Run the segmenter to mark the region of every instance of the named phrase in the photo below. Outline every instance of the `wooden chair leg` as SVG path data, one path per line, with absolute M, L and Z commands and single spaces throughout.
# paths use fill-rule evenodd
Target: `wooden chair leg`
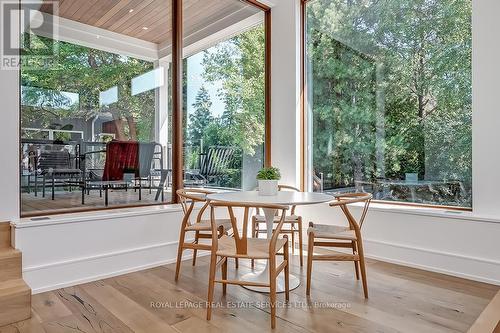
M 258 238 L 258 232 L 257 225 L 258 225 L 256 220 L 254 216 L 252 219 L 252 238 Z M 251 268 L 253 269 L 255 266 L 255 260 L 253 259 L 251 259 Z
M 235 268 L 238 269 L 239 267 L 239 259 L 237 258 L 235 258 Z
M 303 244 L 302 225 L 302 221 L 301 217 L 299 217 L 298 222 L 298 227 L 299 245 L 299 250 L 300 254 L 299 255 L 300 262 L 300 266 L 303 267 Z
M 364 253 L 361 239 L 360 239 L 355 243 L 357 244 L 359 259 L 359 264 L 361 273 L 363 288 L 365 298 L 368 298 L 368 293 L 367 280 L 365 262 Z
M 216 263 L 217 257 L 214 251 L 211 255 L 209 274 L 208 294 L 207 299 L 207 320 L 210 320 L 211 318 L 212 307 L 213 301 L 215 282 L 216 267 Z
M 193 255 L 192 262 L 192 266 L 194 266 L 196 265 L 197 253 L 197 249 L 193 249 Z M 194 244 L 198 244 L 199 240 L 199 231 L 196 231 L 195 236 Z
M 275 262 L 270 262 L 269 272 L 270 276 L 270 294 L 269 292 L 271 311 L 271 327 L 273 330 L 276 326 L 276 278 L 277 280 L 276 271 L 276 266 Z
M 284 260 L 286 261 L 286 265 L 284 269 L 285 285 L 285 300 L 288 302 L 290 298 L 289 295 L 289 263 L 290 265 L 289 256 L 289 250 L 288 245 L 289 244 L 285 244 L 284 249 Z M 288 237 L 286 235 L 285 237 L 286 239 Z M 287 239 L 287 243 L 288 243 L 288 239 Z
M 222 280 L 227 280 L 227 270 L 228 272 L 227 265 L 227 258 L 225 258 L 221 268 L 222 272 Z M 223 295 L 226 295 L 227 288 L 227 284 L 225 283 L 223 283 Z M 237 258 L 236 259 L 237 261 Z
M 176 266 L 175 277 L 175 281 L 178 281 L 180 271 L 180 267 L 182 258 L 182 253 L 184 249 L 183 245 L 184 245 L 185 232 L 184 228 L 181 228 L 181 232 L 180 233 L 178 249 Z
M 359 265 L 358 261 L 354 261 L 355 271 L 356 279 L 358 280 L 360 279 L 359 270 Z M 354 255 L 356 252 L 356 245 L 354 241 L 352 241 L 352 249 Z
M 291 242 L 292 254 L 295 254 L 295 223 L 293 223 L 292 222 L 290 230 L 291 229 L 292 230 L 291 235 Z
M 306 295 L 310 295 L 311 285 L 312 264 L 313 251 L 314 245 L 314 235 L 311 231 L 308 236 L 308 249 L 307 268 L 306 291 Z

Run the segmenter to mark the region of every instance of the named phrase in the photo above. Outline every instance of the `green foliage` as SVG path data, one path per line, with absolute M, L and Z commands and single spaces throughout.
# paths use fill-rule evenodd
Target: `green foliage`
M 354 187 L 357 181 L 376 183 L 378 179 L 404 179 L 405 173 L 418 173 L 420 179 L 446 181 L 459 180 L 465 190 L 460 196 L 452 195 L 445 198 L 441 195 L 429 193 L 422 201 L 464 206 L 470 206 L 471 168 L 472 67 L 471 0 L 314 0 L 307 4 L 307 40 L 309 93 L 312 112 L 313 144 L 313 167 L 316 174 L 323 173 L 326 188 Z
M 99 114 L 106 113 L 110 114 L 113 119 L 122 119 L 129 124 L 134 123 L 137 133 L 133 134 L 133 129 L 125 128 L 124 132 L 129 138 L 144 141 L 150 141 L 153 136 L 155 109 L 155 94 L 153 90 L 132 96 L 130 80 L 153 69 L 153 63 L 65 42 L 55 41 L 58 52 L 47 66 L 41 59 L 29 57 L 30 61 L 22 62 L 21 73 L 22 86 L 31 89 L 23 89 L 21 122 L 23 127 L 30 127 L 32 123 L 43 128 L 49 128 L 62 120 L 75 119 L 81 119 L 87 121 Z M 116 86 L 118 90 L 118 101 L 110 105 L 100 107 L 99 100 L 99 93 Z M 64 92 L 78 94 L 78 103 L 71 104 Z M 43 37 L 31 38 L 40 43 L 48 39 Z
M 222 81 L 222 87 L 219 91 L 219 95 L 224 102 L 225 108 L 221 117 L 212 122 L 208 131 L 207 142 L 223 145 L 231 145 L 240 147 L 245 154 L 254 155 L 257 149 L 264 141 L 265 119 L 265 58 L 264 54 L 265 48 L 265 38 L 263 26 L 259 26 L 240 34 L 225 42 L 219 44 L 205 52 L 202 64 L 204 68 L 203 78 L 209 82 Z
M 260 154 L 264 140 L 265 120 L 265 71 L 264 56 L 265 40 L 263 26 L 259 26 L 242 33 L 209 49 L 204 51 L 202 63 L 203 69 L 203 79 L 207 82 L 223 84 L 218 91 L 218 95 L 224 103 L 224 110 L 220 116 L 214 116 L 211 111 L 212 105 L 208 92 L 204 86 L 200 88 L 193 106 L 195 110 L 189 117 L 186 130 L 189 148 L 186 154 L 185 161 L 187 168 L 195 168 L 198 163 L 201 141 L 204 147 L 217 146 L 229 146 L 238 148 L 232 168 L 226 171 L 223 177 L 218 180 L 221 186 L 236 188 L 241 188 L 241 172 L 243 155 L 253 156 Z M 185 87 L 185 98 L 187 95 L 187 87 Z
M 274 167 L 265 167 L 260 170 L 257 175 L 257 179 L 260 180 L 280 180 L 281 178 L 280 170 L 278 168 Z
M 192 105 L 195 109 L 194 113 L 190 115 L 189 119 L 188 140 L 191 145 L 198 145 L 203 138 L 204 140 L 204 132 L 210 123 L 214 121 L 210 109 L 212 105 L 207 89 L 203 85 L 197 94 L 195 103 Z

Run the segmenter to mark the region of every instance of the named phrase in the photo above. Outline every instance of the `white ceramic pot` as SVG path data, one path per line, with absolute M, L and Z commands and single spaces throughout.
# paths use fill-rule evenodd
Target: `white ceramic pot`
M 258 180 L 259 195 L 266 196 L 272 196 L 277 195 L 278 191 L 278 180 Z

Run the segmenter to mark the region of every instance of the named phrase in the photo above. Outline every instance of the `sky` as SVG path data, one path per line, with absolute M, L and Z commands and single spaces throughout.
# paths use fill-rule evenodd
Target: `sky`
M 208 91 L 212 102 L 211 113 L 214 116 L 220 116 L 224 110 L 224 103 L 218 96 L 218 91 L 222 86 L 222 82 L 220 81 L 213 83 L 205 81 L 202 76 L 203 70 L 202 59 L 203 61 L 203 51 L 188 58 L 187 71 L 187 110 L 188 114 L 192 114 L 195 111 L 192 105 L 195 103 L 196 95 L 203 84 Z

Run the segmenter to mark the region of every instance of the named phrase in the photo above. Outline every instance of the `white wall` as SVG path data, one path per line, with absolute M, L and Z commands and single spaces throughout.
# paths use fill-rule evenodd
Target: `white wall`
M 0 132 L 0 139 L 3 157 L 0 166 L 0 221 L 6 221 L 18 219 L 19 215 L 19 154 L 19 115 L 18 111 L 19 97 L 18 86 L 19 88 L 19 72 L 16 70 L 0 70 L 1 113 Z
M 170 206 L 165 208 L 148 208 L 135 210 L 134 214 L 126 211 L 110 211 L 103 214 L 87 213 L 77 217 L 55 217 L 42 221 L 25 220 L 15 226 L 16 247 L 23 251 L 23 277 L 35 293 L 46 291 L 148 268 L 174 262 L 176 257 L 180 223 L 182 212 L 179 206 Z M 190 255 L 191 251 L 186 251 L 185 255 Z
M 278 166 L 281 170 L 283 182 L 289 184 L 299 184 L 300 163 L 299 138 L 297 134 L 299 127 L 300 95 L 300 27 L 296 24 L 300 19 L 300 0 L 278 0 L 272 10 L 272 66 L 271 123 L 272 128 L 271 133 L 272 139 L 271 144 L 272 164 Z
M 500 25 L 498 18 L 500 11 L 500 0 L 475 0 L 473 4 L 473 153 L 473 208 L 475 213 L 482 215 L 500 216 L 500 178 L 499 174 L 500 166 L 500 156 L 497 146 L 500 141 L 500 132 L 499 128 L 500 122 L 499 102 L 500 54 L 500 43 L 498 36 Z
M 15 70 L 0 70 L 0 139 L 2 155 L 2 160 L 0 164 L 0 221 L 6 221 L 18 219 L 20 206 L 19 197 L 19 116 L 19 71 Z M 4 2 L 8 2 L 5 0 L 0 0 L 0 6 Z
M 452 212 L 406 208 L 376 204 L 372 204 L 372 208 L 367 215 L 362 231 L 366 253 L 368 257 L 381 260 L 485 282 L 500 285 L 500 222 L 478 218 L 467 212 Z M 339 208 L 332 208 L 327 205 L 318 205 L 313 207 L 299 207 L 298 213 L 305 217 L 306 226 L 311 220 L 315 223 L 342 225 L 348 225 L 345 218 Z M 351 207 L 353 213 L 357 218 L 361 213 L 361 207 Z

